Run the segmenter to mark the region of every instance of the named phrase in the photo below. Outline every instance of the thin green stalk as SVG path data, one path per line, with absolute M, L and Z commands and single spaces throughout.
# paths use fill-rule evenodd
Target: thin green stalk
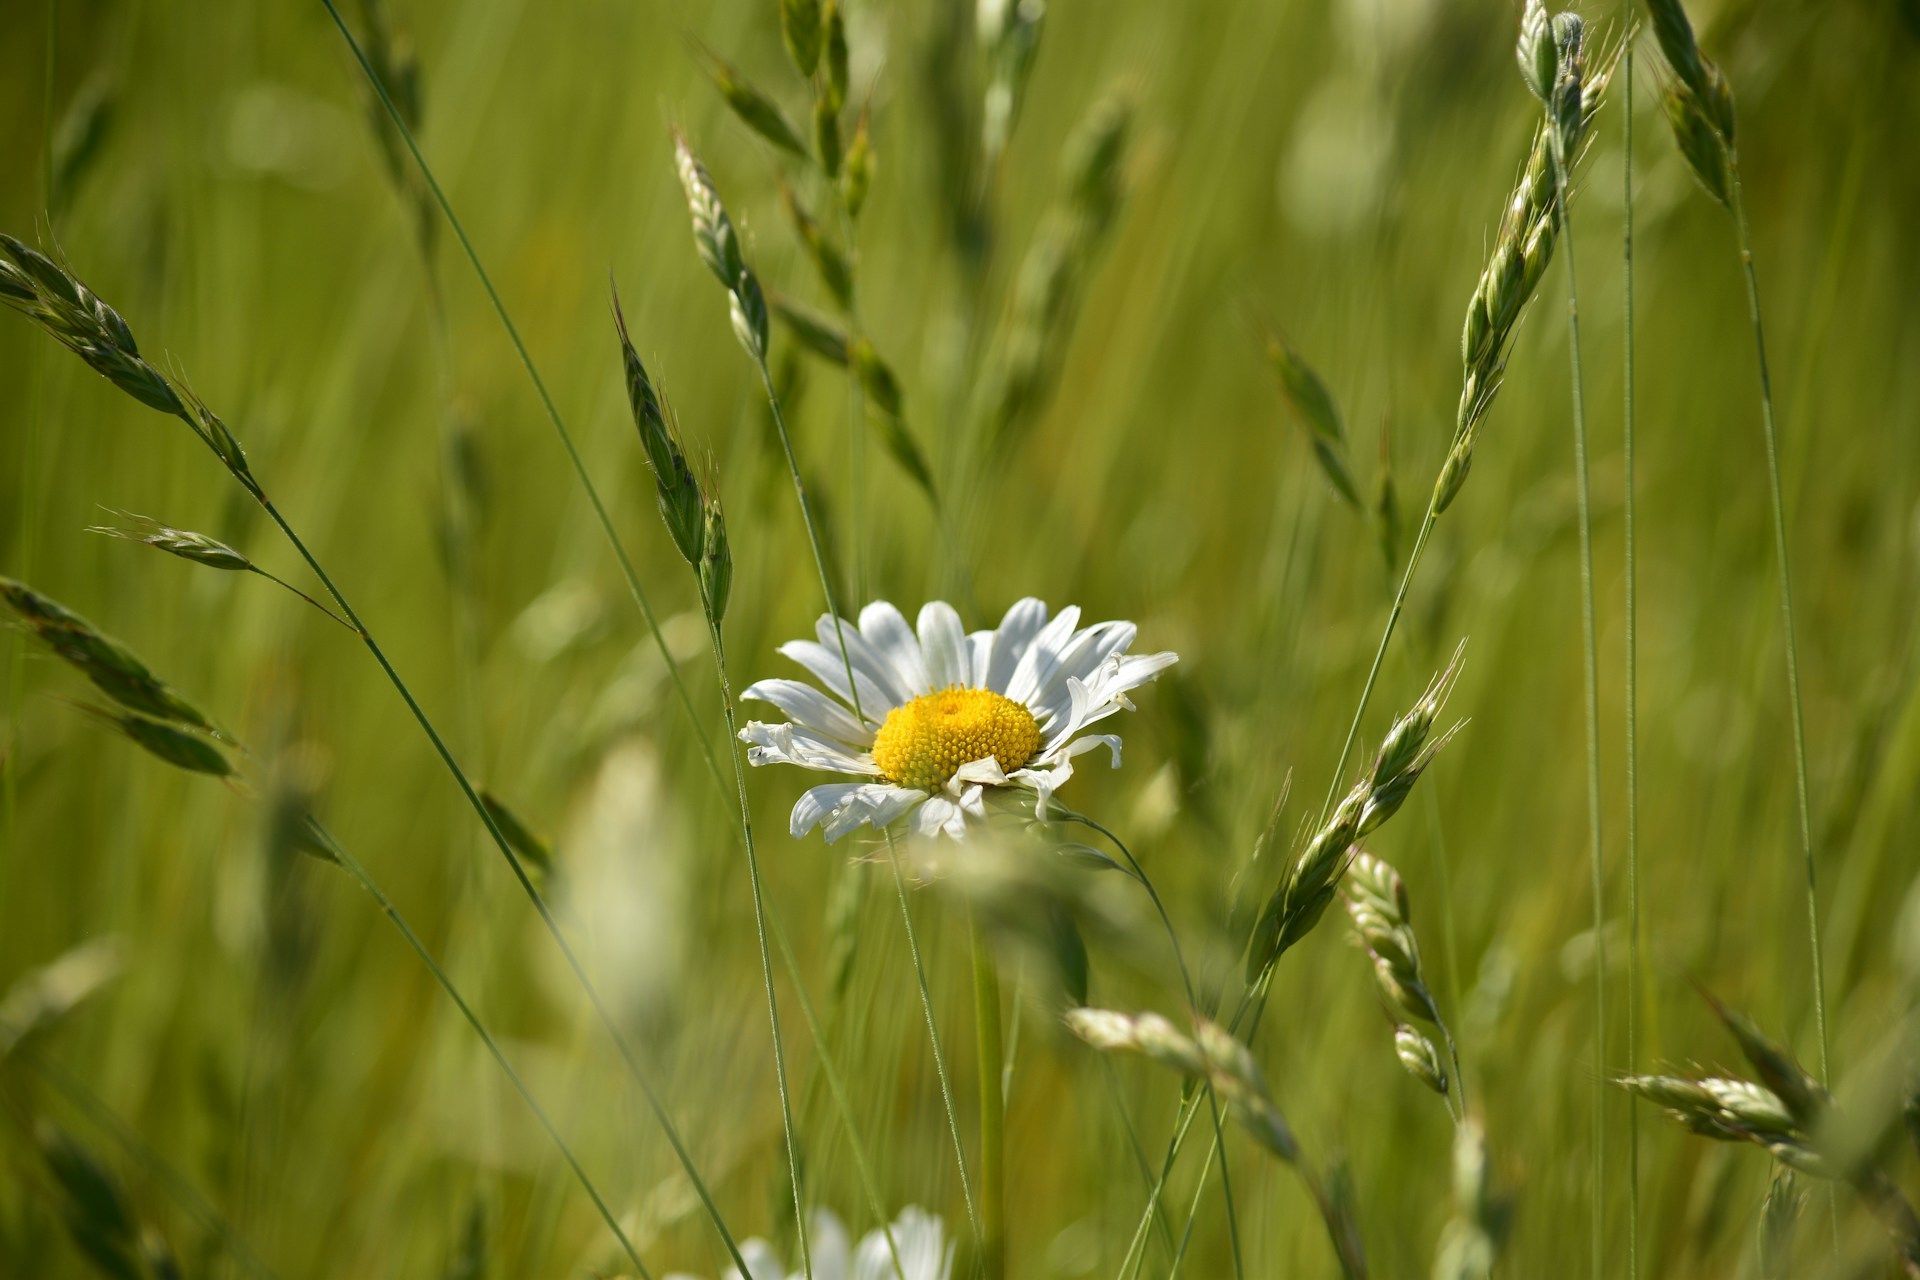
M 1436 794 L 1433 787 L 1422 788 L 1436 855 L 1441 913 L 1442 935 L 1448 974 L 1449 1002 L 1457 1018 L 1463 1006 L 1451 889 L 1452 880 L 1450 860 Z M 1447 1096 L 1457 1126 L 1464 1122 L 1468 1110 L 1467 1087 L 1459 1049 L 1450 1026 L 1439 1023 L 1453 1067 L 1453 1086 Z
M 42 92 L 42 186 L 46 215 L 51 223 L 52 212 L 57 202 L 53 139 L 54 129 L 53 118 L 54 82 L 57 66 L 59 5 L 57 0 L 47 0 Z
M 470 1025 L 556 1147 L 643 1280 L 650 1280 L 651 1274 L 606 1201 L 548 1115 L 460 991 L 404 917 L 362 865 L 325 829 L 316 827 L 316 833 L 332 858 L 365 890 L 414 951 Z
M 768 927 L 795 988 L 798 1004 L 816 1046 L 819 1062 L 846 1129 L 849 1145 L 869 1208 L 880 1226 L 897 1280 L 909 1280 L 904 1268 L 871 1164 L 857 1129 L 852 1104 L 827 1039 L 799 976 L 799 967 L 785 932 L 776 915 L 768 913 Z
M 635 1080 L 729 1254 L 745 1275 L 746 1263 L 655 1088 L 543 896 L 536 887 L 468 777 L 387 656 L 315 556 L 270 500 L 249 484 L 257 502 L 307 564 L 385 674 L 478 817 L 563 956 L 595 1014 L 614 1043 L 630 1076 Z
M 17 506 L 18 556 L 22 574 L 30 570 L 34 556 L 39 515 L 38 457 L 46 397 L 45 353 L 37 346 L 29 360 L 30 378 L 28 420 L 20 436 L 19 500 Z M 6 685 L 7 710 L 6 737 L 0 741 L 0 802 L 5 808 L 6 855 L 0 857 L 0 887 L 13 851 L 18 848 L 19 784 L 15 742 L 25 687 L 26 641 L 24 634 L 9 639 Z M 42 106 L 43 199 L 50 232 L 55 200 L 53 86 L 57 62 L 58 0 L 47 0 L 43 71 Z
M 1589 854 L 1593 917 L 1593 958 L 1595 989 L 1593 1103 L 1592 1265 L 1596 1278 L 1604 1271 L 1605 1206 L 1606 986 L 1605 912 L 1598 734 L 1597 632 L 1589 471 L 1578 311 L 1575 249 L 1569 215 L 1567 161 L 1558 130 L 1550 124 L 1561 254 L 1567 265 L 1571 395 L 1578 511 L 1582 602 Z
M 1624 623 L 1625 629 L 1624 707 L 1628 935 L 1625 1037 L 1626 1071 L 1638 1073 L 1638 1027 L 1641 996 L 1639 982 L 1641 954 L 1638 843 L 1637 737 L 1637 574 L 1636 570 L 1634 252 L 1633 205 L 1633 31 L 1630 5 L 1628 35 L 1623 55 L 1623 338 L 1624 360 L 1623 424 Z M 1639 1279 L 1639 1101 L 1637 1093 L 1628 1099 L 1628 1263 L 1630 1280 Z
M 419 147 L 418 142 L 332 0 L 321 0 L 416 164 L 437 205 L 454 234 L 529 377 L 620 568 L 630 594 L 640 610 L 717 783 L 725 790 L 725 783 L 715 753 L 638 576 L 573 440 L 518 330 L 465 229 Z
M 1146 1186 L 1151 1190 L 1155 1184 L 1155 1176 L 1126 1107 L 1117 1072 L 1110 1054 L 1095 1054 L 1128 1143 L 1130 1152 Z M 1162 1211 L 1154 1218 L 1170 1257 L 1175 1249 L 1170 1222 Z M 1125 1263 L 1133 1251 L 1130 1246 Z
M 716 673 L 721 687 L 724 718 L 730 743 L 729 758 L 732 767 L 749 877 L 761 971 L 769 1021 L 784 1139 L 803 1275 L 812 1280 L 812 1263 L 796 1133 L 792 1113 L 785 1056 L 769 950 L 766 910 L 738 737 L 736 701 L 727 668 L 722 632 L 711 601 L 702 593 Z
M 982 1222 L 981 1256 L 984 1280 L 1004 1280 L 1006 1268 L 1004 1157 L 1004 1100 L 1001 1084 L 1001 1066 L 1003 1050 L 999 982 L 994 961 L 977 926 L 970 923 L 974 996 L 977 1037 L 978 1100 L 980 1111 L 980 1211 Z
M 1188 1005 L 1197 1015 L 1201 1009 L 1198 994 L 1176 930 L 1162 899 L 1142 865 L 1129 848 L 1114 832 L 1096 820 L 1073 811 L 1061 810 L 1062 819 L 1081 824 L 1103 836 L 1122 854 L 1135 878 L 1143 887 L 1161 922 L 1180 975 Z M 1221 1166 L 1223 1192 L 1235 1277 L 1245 1275 L 1236 1207 L 1227 1163 L 1223 1160 Z M 1201 1087 L 1208 1101 L 1216 1146 L 1224 1147 L 1224 1129 L 1216 1093 L 1211 1080 L 1201 1080 Z M 1183 1238 L 1175 1253 L 1169 1272 L 1169 1280 L 1179 1272 L 1193 1221 L 1190 1214 L 1188 1235 Z M 1204 1169 L 1195 1200 L 1206 1185 Z
M 335 623 L 352 631 L 356 630 L 353 626 L 320 601 L 277 575 L 258 566 L 249 564 L 248 571 L 284 589 L 319 611 Z
M 1439 514 L 1438 503 L 1441 491 L 1436 487 L 1427 507 L 1394 596 L 1332 775 L 1317 823 L 1324 823 L 1340 791 L 1345 769 L 1354 747 L 1389 645 L 1405 607 L 1412 581 L 1421 561 Z
M 818 527 L 779 399 L 763 355 L 753 358 L 780 442 L 828 614 L 832 619 L 856 719 L 866 720 L 844 635 L 845 619 L 832 584 L 818 532 Z M 898 897 L 950 1129 L 960 1170 L 970 1222 L 978 1238 L 983 1234 L 984 1217 L 966 1186 L 966 1165 L 956 1109 L 937 1031 L 923 962 L 916 940 L 891 831 L 885 834 Z
M 1812 840 L 1806 742 L 1799 670 L 1788 539 L 1780 470 L 1778 437 L 1756 270 L 1738 163 L 1731 164 L 1732 203 L 1739 256 L 1743 270 L 1751 326 L 1755 343 L 1771 514 L 1779 581 L 1787 681 L 1790 700 L 1798 829 L 1804 864 L 1808 930 L 1822 1083 L 1830 1079 L 1829 1031 L 1825 995 L 1824 968 L 1819 922 L 1816 858 Z
M 973 1192 L 950 1076 L 939 1034 L 925 967 L 912 918 L 904 879 L 892 831 L 884 832 L 890 870 L 901 915 L 924 1022 L 927 1030 L 934 1066 L 958 1169 L 964 1206 L 976 1241 L 982 1234 L 982 1223 Z

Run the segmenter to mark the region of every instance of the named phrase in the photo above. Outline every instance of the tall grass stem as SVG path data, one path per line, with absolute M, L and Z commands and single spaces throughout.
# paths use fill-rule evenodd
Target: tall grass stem
M 1623 454 L 1624 629 L 1625 848 L 1628 903 L 1625 1034 L 1626 1071 L 1637 1074 L 1640 1006 L 1641 936 L 1638 838 L 1637 649 L 1636 466 L 1633 167 L 1634 59 L 1631 7 L 1623 56 L 1622 130 L 1623 268 Z M 1640 1110 L 1638 1096 L 1628 1097 L 1628 1266 L 1630 1280 L 1639 1280 L 1640 1213 Z

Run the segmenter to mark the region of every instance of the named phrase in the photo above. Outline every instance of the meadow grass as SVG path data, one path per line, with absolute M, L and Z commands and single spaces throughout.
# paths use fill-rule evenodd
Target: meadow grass
M 1920 108 L 1912 23 L 1894 8 L 1660 2 L 1587 18 L 1587 92 L 1565 138 L 1552 113 L 1563 53 L 1544 7 L 1543 103 L 1513 84 L 1520 14 L 1417 5 L 1045 6 L 722 0 L 689 11 L 323 0 L 256 13 L 24 3 L 0 56 L 6 161 L 0 350 L 0 573 L 74 606 L 120 642 L 35 607 L 9 637 L 0 767 L 0 1273 L 36 1275 L 721 1275 L 770 1250 L 786 1274 L 833 1279 L 831 1209 L 899 1280 L 921 1280 L 913 1205 L 942 1216 L 956 1276 L 1877 1275 L 1920 1266 L 1908 1137 L 1916 915 L 1906 837 L 1919 817 L 1915 384 L 1907 372 L 1915 204 L 1899 124 Z M 1138 649 L 1182 656 L 1118 718 L 1123 767 L 1087 755 L 1056 806 L 959 864 L 898 831 L 793 839 L 780 820 L 812 775 L 743 764 L 741 687 L 792 671 L 774 646 L 873 600 L 949 598 L 976 628 L 1026 594 L 1140 624 Z M 279 783 L 289 776 L 356 860 L 288 856 Z M 691 251 L 677 136 L 720 212 Z M 652 436 L 630 374 L 641 360 L 675 395 Z M 106 936 L 121 966 L 47 965 Z M 822 636 L 856 691 L 851 634 Z

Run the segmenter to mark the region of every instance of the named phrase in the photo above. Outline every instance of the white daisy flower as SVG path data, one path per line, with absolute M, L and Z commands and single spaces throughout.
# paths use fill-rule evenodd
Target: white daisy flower
M 1028 597 L 1011 606 L 997 629 L 966 633 L 953 607 L 937 600 L 921 608 L 916 632 L 892 604 L 878 601 L 862 610 L 858 626 L 822 616 L 815 641 L 797 640 L 779 647 L 825 688 L 792 679 L 763 680 L 746 689 L 742 696 L 771 703 L 788 717 L 785 723 L 750 722 L 741 732 L 752 765 L 786 763 L 860 779 L 817 786 L 802 794 L 791 815 L 791 831 L 798 838 L 819 825 L 830 842 L 865 824 L 880 828 L 906 817 L 916 833 L 964 838 L 969 821 L 984 819 L 990 793 L 1026 791 L 1043 815 L 1053 793 L 1071 777 L 1074 757 L 1104 745 L 1117 768 L 1122 746 L 1117 734 L 1087 734 L 1086 729 L 1131 704 L 1125 695 L 1177 661 L 1175 653 L 1128 654 L 1138 628 L 1116 620 L 1080 628 L 1080 609 L 1071 605 L 1050 618 L 1045 603 Z
M 900 1264 L 897 1273 L 885 1230 L 875 1229 L 861 1239 L 856 1248 L 838 1217 L 822 1209 L 812 1214 L 809 1238 L 814 1280 L 902 1280 L 950 1280 L 956 1246 L 947 1240 L 941 1218 L 911 1205 L 903 1210 L 890 1228 Z M 750 1273 L 744 1280 L 801 1280 L 801 1271 L 789 1272 L 769 1243 L 757 1238 L 742 1242 L 740 1248 Z M 743 1280 L 737 1266 L 726 1271 L 722 1280 Z M 697 1280 L 692 1276 L 673 1274 L 665 1280 Z

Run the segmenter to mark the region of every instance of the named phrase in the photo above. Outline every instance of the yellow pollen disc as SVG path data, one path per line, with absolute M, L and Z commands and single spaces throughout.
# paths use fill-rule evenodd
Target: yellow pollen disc
M 897 785 L 933 791 L 945 785 L 964 764 L 991 757 L 1008 773 L 1027 764 L 1040 748 L 1040 731 L 1033 714 L 1023 705 L 990 690 L 953 687 L 914 699 L 890 711 L 876 734 L 872 754 L 884 777 Z

